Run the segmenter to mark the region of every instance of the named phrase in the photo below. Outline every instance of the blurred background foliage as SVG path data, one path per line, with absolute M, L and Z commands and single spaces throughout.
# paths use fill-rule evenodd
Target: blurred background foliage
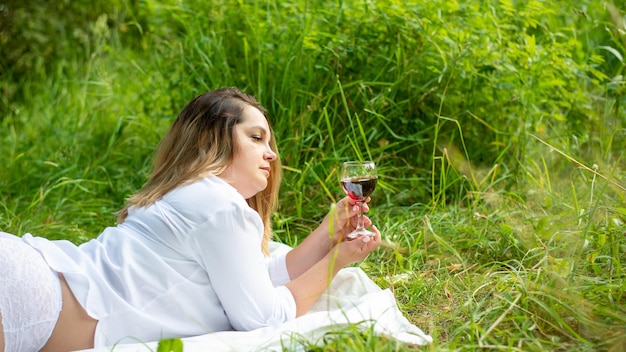
M 18 141 L 5 164 L 19 170 L 14 158 L 29 151 L 42 163 L 31 180 L 34 189 L 56 175 L 43 160 L 59 165 L 65 161 L 79 173 L 70 177 L 99 182 L 100 173 L 107 174 L 109 193 L 118 204 L 145 181 L 152 149 L 171 120 L 192 96 L 220 86 L 235 85 L 257 96 L 271 112 L 285 164 L 297 172 L 286 171 L 285 196 L 296 199 L 315 190 L 337 186 L 333 175 L 338 159 L 371 158 L 380 163 L 387 203 L 407 206 L 416 202 L 442 204 L 467 199 L 468 192 L 483 192 L 497 185 L 502 189 L 525 193 L 520 183 L 527 167 L 548 151 L 532 135 L 568 150 L 575 150 L 582 159 L 605 169 L 621 160 L 625 140 L 623 107 L 624 27 L 621 9 L 601 0 L 585 0 L 574 3 L 564 0 L 398 1 L 347 0 L 323 2 L 314 1 L 130 0 L 40 2 L 9 0 L 0 5 L 2 116 L 5 143 Z M 44 125 L 55 128 L 53 135 L 40 134 Z M 93 158 L 96 145 L 104 150 L 103 156 Z M 302 216 L 301 201 L 296 207 L 297 216 Z M 26 127 L 38 121 L 43 125 Z

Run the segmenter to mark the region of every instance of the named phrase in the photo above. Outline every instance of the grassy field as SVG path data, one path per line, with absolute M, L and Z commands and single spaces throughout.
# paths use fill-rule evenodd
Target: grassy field
M 360 266 L 382 287 L 392 288 L 406 317 L 434 337 L 434 343 L 422 350 L 626 351 L 626 148 L 624 58 L 626 51 L 625 8 L 603 1 L 432 0 L 258 1 L 163 0 L 61 1 L 38 6 L 11 0 L 0 10 L 6 20 L 0 27 L 0 231 L 85 242 L 115 222 L 115 213 L 147 179 L 155 146 L 184 104 L 199 93 L 222 86 L 236 86 L 256 96 L 269 109 L 285 168 L 280 207 L 274 222 L 277 240 L 294 246 L 316 225 L 333 201 L 343 196 L 336 173 L 342 160 L 373 159 L 379 167 L 379 186 L 372 196 L 370 216 L 382 231 L 385 245 Z M 349 330 L 330 339 L 323 348 L 305 344 L 310 351 L 401 351 L 415 348 Z

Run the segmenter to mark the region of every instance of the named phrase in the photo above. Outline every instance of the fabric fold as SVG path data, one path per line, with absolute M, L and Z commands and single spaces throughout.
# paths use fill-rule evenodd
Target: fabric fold
M 296 319 L 275 327 L 267 327 L 249 331 L 223 331 L 182 339 L 185 352 L 220 351 L 270 351 L 299 350 L 302 346 L 323 345 L 325 339 L 329 333 L 345 331 L 355 328 L 362 332 L 371 331 L 375 334 L 399 341 L 410 345 L 425 345 L 432 342 L 432 338 L 408 320 L 398 308 L 394 295 L 389 289 L 380 289 L 360 268 L 352 267 L 341 269 L 330 286 L 308 313 Z M 128 344 L 120 344 L 111 347 L 87 350 L 91 352 L 143 352 L 156 350 L 158 342 L 139 343 L 135 342 Z

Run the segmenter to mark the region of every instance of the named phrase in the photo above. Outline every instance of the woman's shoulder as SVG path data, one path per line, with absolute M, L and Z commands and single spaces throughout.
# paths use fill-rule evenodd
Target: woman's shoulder
M 194 181 L 179 187 L 166 194 L 161 200 L 173 208 L 185 213 L 190 212 L 196 213 L 201 210 L 215 212 L 222 210 L 237 208 L 250 208 L 244 198 L 231 186 L 228 183 L 216 176 L 211 175 Z
M 241 197 L 237 191 L 225 181 L 218 177 L 213 175 L 210 175 L 205 177 L 189 182 L 180 186 L 166 194 L 163 198 L 188 197 L 186 198 L 203 197 L 206 195 L 211 195 L 217 197 L 234 198 Z

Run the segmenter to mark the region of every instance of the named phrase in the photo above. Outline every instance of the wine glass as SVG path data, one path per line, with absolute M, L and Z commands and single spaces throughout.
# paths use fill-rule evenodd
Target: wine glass
M 355 239 L 362 235 L 371 236 L 376 235 L 364 227 L 362 212 L 362 206 L 364 201 L 374 190 L 376 186 L 378 176 L 374 162 L 370 161 L 349 161 L 343 163 L 341 175 L 341 184 L 344 191 L 349 197 L 357 202 L 358 208 L 357 226 L 354 231 L 348 234 L 346 238 Z

